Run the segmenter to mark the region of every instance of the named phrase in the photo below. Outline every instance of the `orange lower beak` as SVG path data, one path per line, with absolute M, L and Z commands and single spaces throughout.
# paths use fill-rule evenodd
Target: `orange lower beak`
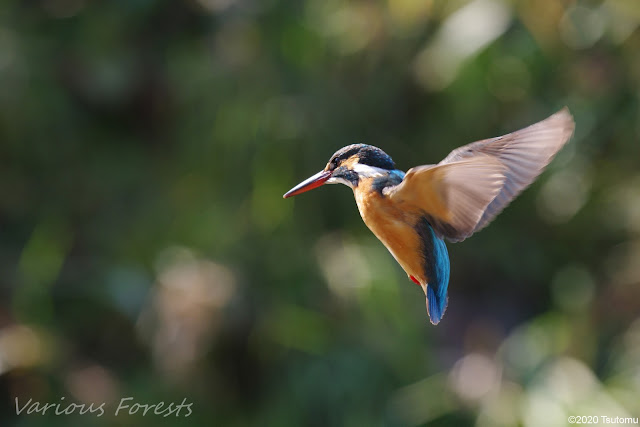
M 332 173 L 329 171 L 321 171 L 302 182 L 293 188 L 283 195 L 283 198 L 286 198 L 294 196 L 321 186 L 331 177 Z

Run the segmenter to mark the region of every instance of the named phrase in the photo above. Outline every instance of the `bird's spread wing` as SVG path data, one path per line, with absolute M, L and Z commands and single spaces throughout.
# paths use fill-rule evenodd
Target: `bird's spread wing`
M 405 206 L 407 210 L 417 209 L 427 218 L 437 235 L 460 240 L 471 234 L 476 227 L 486 209 L 504 185 L 504 165 L 493 157 L 485 154 L 441 165 L 416 167 L 409 170 L 400 184 L 385 191 L 385 195 L 400 206 Z
M 475 142 L 454 150 L 436 166 L 419 166 L 408 171 L 402 183 L 384 191 L 395 202 L 407 204 L 423 212 L 439 237 L 445 237 L 454 242 L 461 241 L 483 228 L 538 176 L 573 133 L 574 121 L 568 109 L 564 109 L 544 120 L 528 127 L 503 136 Z
M 478 231 L 487 225 L 519 194 L 541 173 L 544 168 L 569 139 L 574 131 L 575 123 L 569 111 L 566 107 L 548 118 L 525 128 L 503 136 L 475 142 L 456 149 L 449 154 L 439 165 L 454 164 L 462 160 L 474 158 L 480 156 L 490 156 L 504 165 L 504 182 L 499 192 L 487 207 L 472 232 Z M 471 234 L 460 233 L 456 236 L 444 235 L 454 241 L 462 240 Z

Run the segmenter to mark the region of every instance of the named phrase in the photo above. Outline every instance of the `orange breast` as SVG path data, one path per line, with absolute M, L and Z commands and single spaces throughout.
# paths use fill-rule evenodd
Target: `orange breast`
M 376 191 L 368 191 L 369 186 L 362 181 L 354 191 L 355 199 L 361 215 L 365 223 L 374 234 L 387 248 L 409 276 L 413 276 L 419 280 L 424 291 L 428 281 L 424 269 L 424 259 L 422 251 L 422 243 L 414 227 L 421 215 L 417 210 L 406 207 L 396 206 L 386 198 Z

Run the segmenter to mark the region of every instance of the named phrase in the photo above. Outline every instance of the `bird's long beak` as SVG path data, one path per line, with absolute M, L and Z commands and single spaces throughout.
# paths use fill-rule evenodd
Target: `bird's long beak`
M 282 196 L 285 198 L 291 197 L 321 186 L 331 177 L 332 173 L 329 171 L 324 171 L 324 170 L 307 179 L 294 187 Z

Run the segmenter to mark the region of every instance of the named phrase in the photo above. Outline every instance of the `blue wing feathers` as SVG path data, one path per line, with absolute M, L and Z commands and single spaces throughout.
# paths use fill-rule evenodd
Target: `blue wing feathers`
M 447 248 L 444 241 L 436 236 L 433 228 L 429 225 L 430 236 L 432 244 L 432 256 L 426 256 L 425 259 L 430 265 L 426 266 L 429 279 L 427 287 L 427 303 L 428 313 L 431 323 L 438 324 L 442 317 L 446 309 L 448 301 L 447 291 L 450 273 L 450 266 Z
M 427 217 L 423 217 L 416 223 L 415 228 L 422 242 L 422 252 L 424 263 L 424 272 L 428 282 L 426 289 L 427 305 L 428 313 L 431 323 L 436 324 L 440 321 L 446 309 L 448 300 L 447 294 L 450 272 L 450 266 L 448 252 L 445 243 L 443 239 L 438 238 Z
M 427 289 L 427 293 L 428 313 L 431 323 L 435 325 L 438 324 L 442 317 L 444 312 L 444 308 L 441 309 L 439 305 L 439 300 L 432 286 L 428 284 Z M 446 299 L 445 301 L 445 308 L 446 306 Z

